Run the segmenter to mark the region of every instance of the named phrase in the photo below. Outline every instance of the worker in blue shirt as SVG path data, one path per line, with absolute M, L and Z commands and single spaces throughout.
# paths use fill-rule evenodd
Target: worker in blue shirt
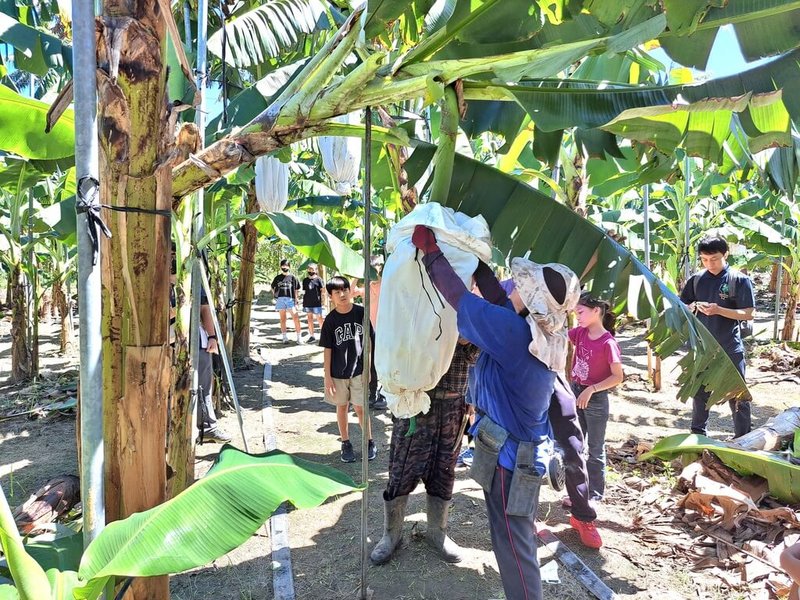
M 516 289 L 508 297 L 488 266 L 480 261 L 474 278 L 482 297 L 470 293 L 438 247 L 433 231 L 418 225 L 411 240 L 424 254 L 422 261 L 433 283 L 445 299 L 457 312 L 459 334 L 483 351 L 475 366 L 472 391 L 478 417 L 472 431 L 475 438 L 475 454 L 470 474 L 484 489 L 493 547 L 507 600 L 539 600 L 543 596 L 537 558 L 534 523 L 541 481 L 546 472 L 548 425 L 548 411 L 557 371 L 564 369 L 567 345 L 566 316 L 576 305 L 580 291 L 579 279 L 571 270 L 559 264 L 540 265 L 521 258 L 513 258 L 511 266 Z

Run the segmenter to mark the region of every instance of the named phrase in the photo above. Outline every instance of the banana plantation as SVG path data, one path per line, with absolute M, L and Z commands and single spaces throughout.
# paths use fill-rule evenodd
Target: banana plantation
M 800 0 L 235 0 L 0 0 L 0 600 L 91 599 L 417 599 L 800 599 L 800 200 Z M 554 334 L 527 301 L 514 264 L 563 265 L 580 283 L 573 304 L 547 297 L 566 311 L 558 326 L 572 341 L 564 368 L 549 368 L 532 349 L 521 353 L 550 376 L 541 416 L 549 455 L 567 466 L 541 468 L 521 547 L 508 519 L 520 519 L 502 496 L 503 529 L 493 520 L 492 487 L 480 483 L 481 424 L 498 418 L 482 378 L 487 361 L 509 366 L 468 333 L 465 302 L 453 304 L 417 228 L 403 238 L 407 222 L 429 226 L 470 301 L 508 305 L 530 325 L 525 348 Z M 425 371 L 449 333 L 482 351 L 461 376 L 460 406 L 445 472 L 400 447 L 423 440 L 445 376 L 457 371 L 453 344 L 423 412 L 400 414 L 381 356 L 413 355 Z M 576 380 L 582 308 L 614 315 L 620 379 Z M 471 271 L 460 273 L 437 223 L 418 220 L 435 209 L 455 223 L 479 223 L 492 259 L 472 251 Z M 347 376 L 356 420 L 338 402 L 337 355 L 324 336 L 353 307 L 357 370 Z M 591 498 L 591 521 L 578 515 L 575 476 L 588 483 L 599 460 L 606 492 Z M 562 442 L 553 408 L 564 377 L 577 437 Z M 490 470 L 518 474 L 525 437 L 501 422 L 518 461 L 504 466 L 502 450 Z M 413 286 L 404 292 L 394 279 L 403 242 L 414 256 Z M 396 473 L 420 471 L 397 516 L 391 490 Z M 586 415 L 601 390 L 607 402 L 600 442 Z M 497 303 L 478 277 L 487 265 L 493 281 L 513 279 Z M 702 302 L 703 284 L 726 272 L 719 304 Z M 418 311 L 427 311 L 434 331 L 416 331 Z M 431 481 L 449 477 L 450 489 L 436 496 Z M 521 366 L 502 390 L 525 385 Z M 389 539 L 391 560 L 374 558 Z M 602 543 L 586 543 L 586 522 Z M 502 320 L 485 318 L 503 338 Z

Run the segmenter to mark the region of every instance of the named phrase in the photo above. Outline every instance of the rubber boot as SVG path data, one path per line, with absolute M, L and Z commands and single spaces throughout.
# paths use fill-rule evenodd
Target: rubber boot
M 450 501 L 428 494 L 427 497 L 427 524 L 426 541 L 440 556 L 445 562 L 452 563 L 456 563 L 461 562 L 462 558 L 461 548 L 446 535 L 447 525 L 449 511 Z
M 389 501 L 384 501 L 384 533 L 382 537 L 373 549 L 370 557 L 373 563 L 377 565 L 381 565 L 387 563 L 400 543 L 402 539 L 403 526 L 408 496 L 399 496 Z

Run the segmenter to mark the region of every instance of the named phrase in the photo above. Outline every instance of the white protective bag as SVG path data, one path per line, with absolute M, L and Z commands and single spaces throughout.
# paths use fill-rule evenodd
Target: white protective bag
M 261 212 L 279 212 L 284 210 L 288 202 L 289 169 L 289 165 L 274 157 L 261 156 L 256 159 L 255 166 L 255 186 L 257 201 Z
M 425 391 L 433 389 L 449 368 L 458 338 L 456 312 L 440 295 L 431 281 L 421 260 L 423 255 L 412 244 L 411 239 L 416 225 L 426 225 L 434 231 L 438 245 L 468 289 L 479 258 L 488 263 L 491 257 L 490 228 L 483 217 L 470 217 L 432 202 L 418 206 L 394 226 L 389 233 L 386 246 L 389 256 L 383 269 L 376 332 L 375 367 L 389 408 L 397 418 L 409 418 L 420 413 L 428 413 L 431 400 Z

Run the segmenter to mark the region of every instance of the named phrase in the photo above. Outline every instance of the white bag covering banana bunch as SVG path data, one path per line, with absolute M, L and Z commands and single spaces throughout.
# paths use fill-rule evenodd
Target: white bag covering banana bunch
M 285 209 L 288 202 L 289 164 L 272 157 L 262 156 L 256 159 L 255 168 L 255 184 L 257 201 L 261 212 L 279 212 Z
M 427 413 L 430 407 L 430 399 L 426 391 L 432 389 L 449 369 L 458 338 L 455 310 L 443 300 L 431 281 L 411 238 L 416 225 L 425 225 L 433 229 L 439 246 L 455 271 L 469 288 L 479 259 L 488 263 L 491 258 L 490 230 L 483 216 L 470 217 L 434 202 L 419 205 L 392 228 L 387 239 L 387 249 L 390 253 L 383 270 L 376 328 L 375 366 L 389 408 L 397 418 L 408 418 L 420 413 Z
M 347 195 L 357 183 L 360 169 L 362 143 L 360 138 L 352 137 L 324 136 L 317 139 L 323 162 L 323 167 L 332 180 L 336 192 L 341 195 Z M 338 117 L 334 120 L 341 123 L 350 124 L 356 124 L 360 122 L 360 113 L 356 112 Z

